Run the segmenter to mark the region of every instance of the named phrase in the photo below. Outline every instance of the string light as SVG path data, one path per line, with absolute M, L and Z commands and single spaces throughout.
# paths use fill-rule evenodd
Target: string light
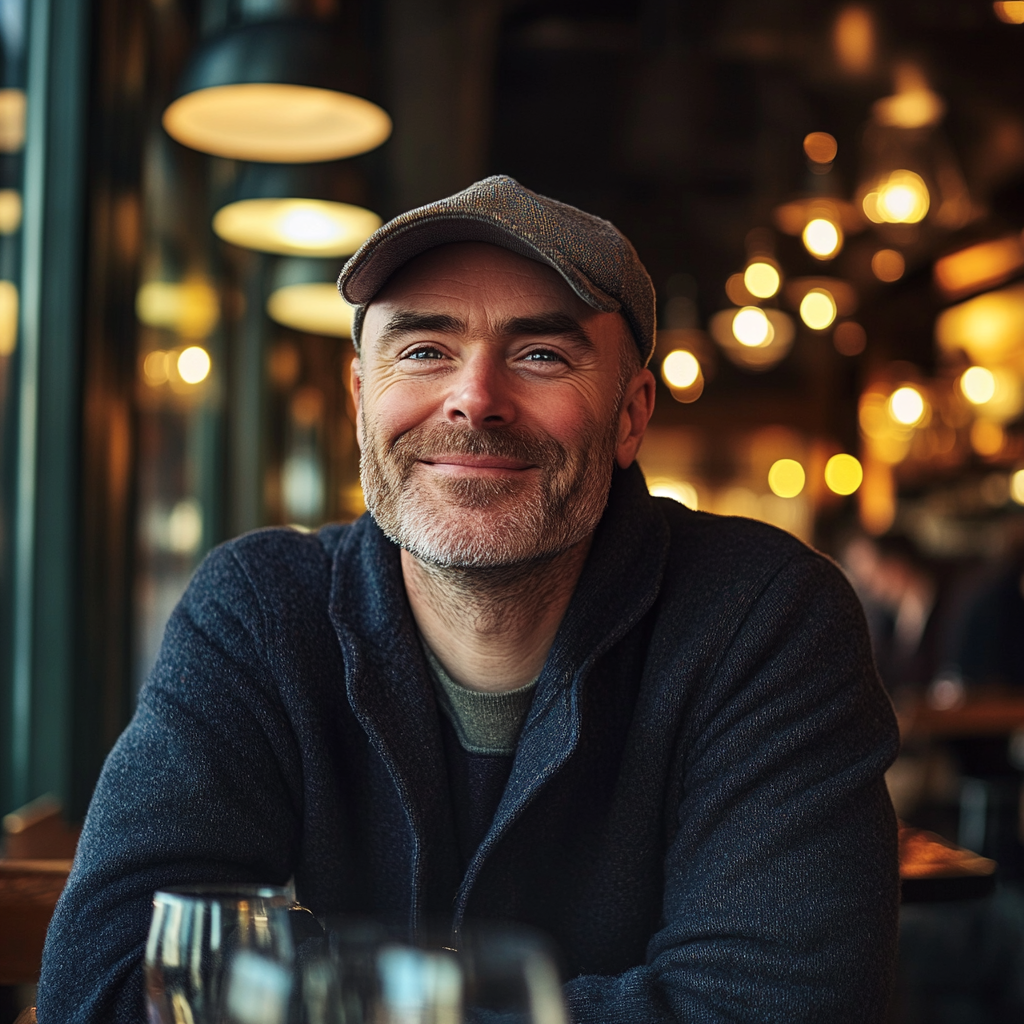
M 768 483 L 772 492 L 779 497 L 788 498 L 796 497 L 803 490 L 806 480 L 806 475 L 803 467 L 798 461 L 791 459 L 780 459 L 773 463 L 768 474 Z
M 985 367 L 977 366 L 971 366 L 961 376 L 959 384 L 962 392 L 969 402 L 976 405 L 982 405 L 990 401 L 996 393 L 996 380 L 994 374 Z
M 735 314 L 732 323 L 732 332 L 737 341 L 744 346 L 752 348 L 765 345 L 770 342 L 774 332 L 771 324 L 764 311 L 757 307 L 749 306 L 741 309 Z
M 852 494 L 860 487 L 864 477 L 862 465 L 854 456 L 845 453 L 834 455 L 827 461 L 824 474 L 826 484 L 834 493 L 844 496 Z
M 670 387 L 683 389 L 692 386 L 702 371 L 699 362 L 691 352 L 681 349 L 670 352 L 665 358 L 662 365 L 662 374 L 665 381 Z
M 777 268 L 771 264 L 762 260 L 758 260 L 748 265 L 743 276 L 743 283 L 749 293 L 758 298 L 765 299 L 773 297 L 778 292 L 781 285 L 781 277 Z
M 841 229 L 832 221 L 818 216 L 807 223 L 802 233 L 802 238 L 805 246 L 810 254 L 821 260 L 829 259 L 836 255 L 842 246 L 843 240 Z
M 814 330 L 825 330 L 833 323 L 837 315 L 837 306 L 834 298 L 828 290 L 823 288 L 812 288 L 806 294 L 801 301 L 799 309 L 800 316 L 805 325 Z
M 895 390 L 888 400 L 888 411 L 892 418 L 898 423 L 904 426 L 916 426 L 924 417 L 926 406 L 922 395 L 917 389 L 909 385 L 904 385 Z

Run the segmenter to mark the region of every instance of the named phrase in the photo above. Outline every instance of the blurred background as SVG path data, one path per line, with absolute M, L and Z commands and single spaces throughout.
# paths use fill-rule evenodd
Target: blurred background
M 0 0 L 0 813 L 47 795 L 80 821 L 104 756 L 127 721 L 170 614 L 200 559 L 216 543 L 272 523 L 308 529 L 363 512 L 348 377 L 350 313 L 332 285 L 343 261 L 382 220 L 495 172 L 612 220 L 635 244 L 658 289 L 657 410 L 640 458 L 652 490 L 695 508 L 768 520 L 839 560 L 864 601 L 881 673 L 900 714 L 905 750 L 889 777 L 900 816 L 998 861 L 995 897 L 905 907 L 899 1021 L 1024 1020 L 1024 848 L 1021 844 L 1024 710 L 1024 1 L 914 0 L 885 4 L 778 0 Z

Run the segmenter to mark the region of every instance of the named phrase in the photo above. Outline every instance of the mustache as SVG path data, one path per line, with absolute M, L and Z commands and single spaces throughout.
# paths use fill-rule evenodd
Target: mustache
M 540 436 L 512 427 L 495 430 L 478 430 L 454 427 L 447 424 L 435 424 L 429 427 L 411 430 L 397 438 L 391 445 L 391 454 L 404 467 L 419 461 L 432 461 L 447 455 L 488 456 L 519 461 L 540 466 L 563 465 L 568 459 L 568 451 L 562 444 L 550 437 Z

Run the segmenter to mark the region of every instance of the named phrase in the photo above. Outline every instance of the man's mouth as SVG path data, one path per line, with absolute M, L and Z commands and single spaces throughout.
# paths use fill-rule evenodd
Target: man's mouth
M 518 473 L 537 467 L 533 464 L 522 460 L 491 455 L 480 455 L 457 453 L 430 456 L 417 460 L 443 473 L 454 475 L 473 475 L 498 476 Z

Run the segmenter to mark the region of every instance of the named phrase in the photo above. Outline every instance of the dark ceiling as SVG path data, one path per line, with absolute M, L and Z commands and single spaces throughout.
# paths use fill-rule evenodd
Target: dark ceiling
M 932 321 L 939 306 L 930 282 L 933 257 L 977 236 L 993 235 L 1024 226 L 1024 27 L 1002 24 L 983 0 L 905 0 L 872 8 L 878 28 L 877 56 L 869 73 L 851 76 L 838 68 L 831 35 L 841 5 L 798 0 L 729 0 L 715 4 L 667 0 L 631 3 L 620 0 L 550 0 L 516 5 L 500 21 L 487 171 L 509 173 L 530 187 L 610 218 L 631 238 L 653 276 L 662 312 L 673 295 L 695 298 L 699 325 L 728 303 L 723 284 L 745 264 L 745 240 L 752 228 L 770 226 L 775 205 L 817 187 L 851 198 L 861 169 L 861 137 L 873 101 L 892 92 L 894 67 L 914 61 L 949 105 L 940 133 L 964 173 L 972 200 L 985 214 L 956 233 L 930 232 L 907 249 L 907 274 L 895 284 L 881 286 L 868 271 L 869 255 L 882 244 L 870 231 L 851 239 L 827 272 L 851 279 L 862 293 L 858 317 L 868 329 L 868 350 L 855 360 L 840 355 L 818 337 L 800 335 L 790 357 L 769 373 L 754 375 L 720 363 L 718 376 L 697 405 L 681 409 L 663 395 L 661 421 L 711 422 L 746 408 L 752 422 L 768 417 L 840 436 L 852 433 L 854 400 L 870 368 L 893 359 L 909 360 L 928 372 L 933 369 Z M 826 184 L 813 179 L 801 143 L 810 131 L 828 131 L 839 141 L 839 152 Z M 790 275 L 821 272 L 796 239 L 776 235 L 777 254 Z

